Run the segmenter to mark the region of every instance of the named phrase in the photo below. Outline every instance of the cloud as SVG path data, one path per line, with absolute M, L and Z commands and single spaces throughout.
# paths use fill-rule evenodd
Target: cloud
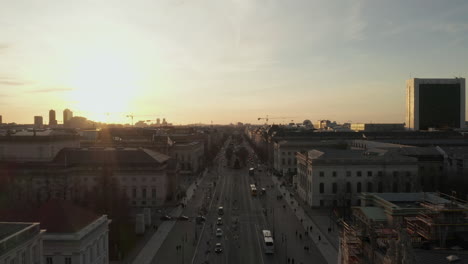
M 26 84 L 23 82 L 8 80 L 0 80 L 0 85 L 18 86 Z
M 18 80 L 17 79 L 8 77 L 0 76 L 0 86 L 18 86 L 25 85 L 26 83 L 26 82 Z M 0 50 L 1 52 L 1 47 Z
M 74 90 L 71 88 L 50 88 L 48 89 L 43 89 L 33 90 L 30 92 L 35 93 L 47 93 L 60 92 L 65 92 Z

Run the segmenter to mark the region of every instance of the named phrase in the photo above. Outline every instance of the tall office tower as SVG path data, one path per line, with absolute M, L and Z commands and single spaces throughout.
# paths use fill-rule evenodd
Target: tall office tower
M 50 110 L 49 113 L 49 126 L 55 126 L 57 125 L 56 114 L 55 110 Z
M 406 81 L 406 128 L 410 130 L 427 130 L 431 128 L 440 129 L 464 128 L 465 122 L 465 78 L 443 79 L 425 79 L 415 78 Z
M 38 128 L 43 126 L 43 117 L 41 116 L 34 116 L 34 126 Z
M 156 124 L 159 125 L 161 124 L 160 120 L 161 122 L 160 118 L 157 118 L 156 120 Z
M 4 123 L 2 121 L 2 115 L 0 115 L 0 124 Z
M 67 125 L 69 120 L 73 117 L 73 112 L 71 110 L 67 109 L 66 108 L 63 112 L 63 125 L 65 126 Z

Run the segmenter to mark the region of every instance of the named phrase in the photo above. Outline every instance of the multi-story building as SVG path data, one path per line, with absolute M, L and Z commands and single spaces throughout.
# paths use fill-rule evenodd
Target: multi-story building
M 108 241 L 109 225 L 112 221 L 105 215 L 98 215 L 88 210 L 66 201 L 51 200 L 41 205 L 39 208 L 32 208 L 28 210 L 15 209 L 4 212 L 0 215 L 0 219 L 18 219 L 21 221 L 34 221 L 40 222 L 40 226 L 45 229 L 45 233 L 41 234 L 42 244 L 37 250 L 43 254 L 37 254 L 35 261 L 29 263 L 60 264 L 78 263 L 101 264 L 105 264 L 109 263 L 109 248 Z M 7 263 L 25 263 L 20 261 Z M 37 229 L 33 232 L 37 233 Z
M 34 127 L 37 128 L 42 128 L 43 126 L 43 117 L 41 116 L 34 116 Z
M 274 147 L 273 158 L 273 167 L 275 171 L 283 175 L 293 174 L 297 174 L 297 167 L 296 152 L 306 151 L 314 148 L 333 147 L 346 146 L 346 142 L 338 140 L 309 140 L 306 139 L 302 140 L 284 140 L 277 142 L 272 143 Z
M 415 78 L 406 81 L 406 125 L 409 130 L 416 130 L 443 129 L 464 128 L 465 122 L 465 78 L 443 79 L 425 79 Z
M 399 131 L 404 131 L 404 128 L 405 124 L 395 123 L 352 123 L 350 127 L 351 130 L 359 132 L 365 131 L 366 132 L 380 132 Z
M 42 260 L 43 248 L 43 241 L 42 241 L 45 230 L 41 230 L 39 223 L 11 222 L 0 222 L 0 263 L 11 264 L 11 263 L 28 264 L 40 264 L 44 263 Z
M 36 201 L 43 201 L 52 199 L 73 200 L 83 200 L 90 193 L 98 190 L 101 182 L 107 177 L 115 183 L 118 188 L 127 194 L 131 205 L 135 207 L 154 207 L 162 205 L 167 201 L 173 199 L 178 187 L 178 175 L 175 162 L 168 156 L 147 149 L 125 148 L 65 148 L 60 151 L 51 162 L 24 162 L 20 163 L 4 161 L 0 163 L 0 173 L 4 172 L 13 177 L 18 192 L 23 194 L 20 198 Z
M 172 157 L 173 157 L 177 160 L 181 173 L 185 173 L 192 174 L 199 171 L 204 168 L 204 145 L 202 142 L 194 141 L 195 142 L 181 143 L 175 142 L 172 147 L 170 152 Z
M 298 163 L 298 184 L 297 189 L 300 197 L 308 204 L 313 207 L 349 206 L 358 204 L 359 200 L 357 195 L 362 192 L 374 192 L 372 191 L 385 192 L 389 191 L 396 192 L 411 192 L 419 190 L 419 185 L 417 181 L 418 174 L 417 159 L 400 155 L 394 152 L 385 150 L 351 150 L 323 149 L 299 153 L 296 155 Z
M 73 118 L 73 112 L 71 110 L 67 109 L 66 108 L 63 112 L 63 125 L 66 126 L 67 126 L 69 121 Z
M 49 126 L 57 126 L 56 114 L 55 110 L 49 110 Z
M 60 133 L 50 130 L 43 131 L 19 132 L 15 134 L 6 136 L 0 136 L 0 161 L 15 161 L 19 162 L 46 161 L 51 161 L 61 149 L 68 147 L 80 147 L 80 139 L 78 135 Z

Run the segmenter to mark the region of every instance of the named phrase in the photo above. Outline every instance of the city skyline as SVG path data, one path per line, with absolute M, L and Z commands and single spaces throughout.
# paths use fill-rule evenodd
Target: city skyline
M 142 5 L 126 3 L 108 3 L 92 4 L 85 1 L 71 5 L 66 1 L 52 1 L 47 5 L 18 1 L 6 3 L 0 12 L 1 31 L 3 38 L 0 42 L 0 112 L 4 122 L 30 123 L 34 115 L 46 116 L 49 109 L 72 109 L 77 116 L 84 116 L 91 120 L 114 123 L 130 123 L 129 114 L 169 118 L 174 124 L 201 122 L 225 124 L 237 121 L 259 123 L 258 116 L 291 116 L 294 121 L 328 119 L 337 121 L 403 123 L 405 118 L 405 80 L 412 78 L 441 78 L 466 77 L 468 66 L 462 63 L 468 59 L 468 22 L 464 15 L 468 9 L 468 3 L 461 1 L 446 3 L 424 1 L 380 3 L 361 1 L 330 3 L 323 1 L 303 1 L 287 4 L 280 1 L 230 1 L 221 3 L 211 0 L 202 2 L 149 2 Z

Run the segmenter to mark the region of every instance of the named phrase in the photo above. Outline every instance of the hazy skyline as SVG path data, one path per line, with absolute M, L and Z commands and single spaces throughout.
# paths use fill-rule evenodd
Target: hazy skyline
M 0 12 L 0 113 L 4 122 L 32 123 L 33 115 L 43 115 L 46 122 L 49 109 L 56 109 L 58 121 L 64 108 L 69 108 L 76 114 L 97 121 L 131 123 L 124 115 L 132 113 L 136 116 L 134 121 L 165 117 L 173 123 L 203 123 L 256 122 L 258 116 L 291 116 L 295 121 L 324 119 L 359 122 L 405 122 L 405 81 L 411 77 L 450 78 L 456 76 L 467 77 L 468 69 L 468 2 L 463 0 L 451 1 L 420 0 L 416 1 L 337 1 L 229 0 L 95 1 L 75 1 L 53 0 L 46 1 L 2 0 Z

